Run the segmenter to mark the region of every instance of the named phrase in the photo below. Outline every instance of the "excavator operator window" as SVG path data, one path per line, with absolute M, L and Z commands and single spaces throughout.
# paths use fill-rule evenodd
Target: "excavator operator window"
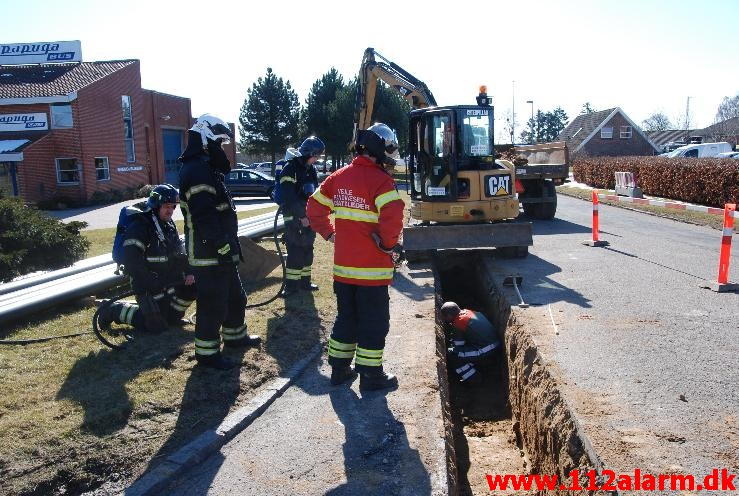
M 480 112 L 476 110 L 471 111 L 467 110 L 467 115 L 463 115 L 462 125 L 463 133 L 463 154 L 469 157 L 479 157 L 491 155 L 492 129 L 489 115 L 469 115 L 473 112 Z
M 427 121 L 428 142 L 423 151 L 429 153 L 428 167 L 424 171 L 424 192 L 427 197 L 447 197 L 450 192 L 450 163 L 452 151 L 452 138 L 451 115 L 447 114 L 434 114 L 428 116 Z

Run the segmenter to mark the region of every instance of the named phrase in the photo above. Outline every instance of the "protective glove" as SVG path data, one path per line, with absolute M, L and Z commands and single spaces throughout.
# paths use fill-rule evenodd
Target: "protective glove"
M 401 245 L 397 244 L 390 249 L 386 248 L 382 245 L 381 240 L 378 234 L 373 232 L 371 235 L 378 249 L 389 255 L 391 257 L 394 264 L 398 264 L 402 260 L 403 256 L 403 249 Z
M 217 249 L 218 257 L 218 261 L 221 263 L 228 263 L 233 264 L 234 262 L 232 256 L 231 247 L 230 243 L 227 242 Z
M 142 314 L 146 328 L 150 333 L 158 333 L 168 329 L 169 325 L 164 318 L 161 313 L 158 306 L 151 295 L 147 293 L 147 294 L 137 296 L 137 300 L 139 304 L 139 308 Z

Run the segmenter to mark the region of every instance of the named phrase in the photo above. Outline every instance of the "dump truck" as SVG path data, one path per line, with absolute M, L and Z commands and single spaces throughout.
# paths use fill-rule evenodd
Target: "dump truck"
M 367 48 L 362 59 L 355 111 L 355 137 L 358 130 L 367 129 L 372 123 L 372 114 L 378 81 L 382 81 L 405 98 L 412 107 L 409 117 L 409 157 L 407 165 L 410 179 L 410 222 L 403 232 L 403 246 L 406 251 L 422 251 L 435 249 L 496 248 L 512 256 L 525 256 L 533 242 L 531 224 L 527 222 L 511 222 L 519 215 L 519 203 L 515 196 L 516 172 L 512 162 L 495 158 L 494 143 L 494 107 L 485 87 L 481 85 L 474 104 L 465 105 L 439 106 L 426 85 L 396 64 L 383 57 L 372 48 Z
M 555 187 L 564 183 L 569 174 L 569 153 L 566 141 L 527 145 L 517 145 L 513 148 L 514 160 L 516 171 L 516 191 L 518 195 L 518 200 L 527 216 L 537 219 L 553 219 L 556 213 L 557 205 L 557 199 Z

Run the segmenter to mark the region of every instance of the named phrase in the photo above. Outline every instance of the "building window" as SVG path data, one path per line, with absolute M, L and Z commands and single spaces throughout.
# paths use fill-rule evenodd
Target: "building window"
M 80 180 L 80 168 L 77 159 L 73 158 L 56 158 L 57 180 L 58 184 L 63 185 L 68 185 L 79 184 Z
M 630 126 L 620 126 L 620 138 L 623 139 L 630 139 L 632 136 L 632 127 Z
M 51 112 L 51 122 L 52 128 L 73 128 L 73 117 L 71 104 L 65 103 L 61 104 L 53 104 L 50 106 Z
M 97 181 L 104 181 L 110 179 L 109 168 L 109 162 L 107 157 L 97 157 L 94 159 L 95 161 L 96 177 Z
M 613 135 L 613 127 L 603 127 L 601 130 L 601 138 L 604 139 L 611 139 Z
M 135 155 L 134 136 L 132 118 L 132 113 L 131 100 L 130 96 L 124 95 L 122 97 L 122 104 L 124 127 L 124 140 L 126 155 L 126 160 L 130 163 L 135 162 Z

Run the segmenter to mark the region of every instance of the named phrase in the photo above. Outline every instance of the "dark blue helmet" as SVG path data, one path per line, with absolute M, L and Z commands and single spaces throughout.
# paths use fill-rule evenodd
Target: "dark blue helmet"
M 173 186 L 169 184 L 162 184 L 153 188 L 147 200 L 146 205 L 149 210 L 156 210 L 164 204 L 167 203 L 179 203 L 179 197 L 177 189 Z
M 318 137 L 314 136 L 310 136 L 303 141 L 298 150 L 301 156 L 306 157 L 316 157 L 320 156 L 324 153 L 325 149 L 325 145 Z

